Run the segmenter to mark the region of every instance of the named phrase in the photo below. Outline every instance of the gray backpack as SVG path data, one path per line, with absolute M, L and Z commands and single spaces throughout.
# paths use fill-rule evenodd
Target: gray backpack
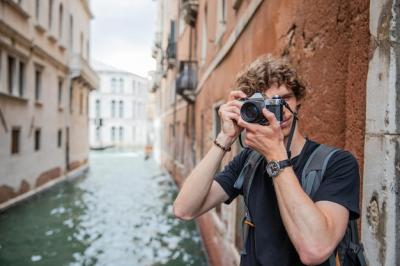
M 338 149 L 321 144 L 318 148 L 315 149 L 307 161 L 303 170 L 301 178 L 301 184 L 305 192 L 306 192 L 312 200 L 321 183 L 330 158 Z M 349 220 L 345 235 L 338 245 L 337 249 L 329 258 L 329 266 L 336 266 L 336 253 L 338 256 L 341 266 L 367 266 L 363 251 L 363 247 L 359 240 L 357 224 L 356 220 L 350 220 Z M 246 244 L 250 228 L 255 226 L 252 221 L 248 207 L 248 199 L 250 188 L 254 178 L 256 170 L 263 158 L 260 154 L 253 150 L 248 157 L 240 174 L 234 185 L 235 188 L 239 190 L 243 188 L 243 197 L 245 209 L 245 215 L 242 222 L 243 243 L 243 247 L 241 251 L 241 255 L 247 255 Z

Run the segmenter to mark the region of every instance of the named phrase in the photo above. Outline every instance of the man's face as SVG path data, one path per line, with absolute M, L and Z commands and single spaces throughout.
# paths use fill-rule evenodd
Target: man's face
M 299 103 L 296 98 L 292 90 L 287 88 L 284 84 L 278 87 L 278 85 L 274 85 L 264 91 L 264 94 L 266 98 L 270 99 L 274 96 L 277 95 L 282 97 L 288 104 L 293 112 L 297 112 L 297 107 Z M 283 119 L 281 123 L 281 128 L 285 138 L 288 136 L 290 131 L 294 116 L 285 106 L 283 109 Z

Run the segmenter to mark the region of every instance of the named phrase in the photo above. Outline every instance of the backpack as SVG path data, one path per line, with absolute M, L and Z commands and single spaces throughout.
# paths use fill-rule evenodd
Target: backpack
M 343 240 L 340 241 L 336 250 L 329 258 L 329 266 L 336 266 L 336 253 L 341 266 L 365 266 L 367 265 L 362 244 L 359 240 L 358 233 L 357 223 L 355 219 L 349 220 Z M 312 153 L 306 163 L 302 172 L 301 179 L 301 184 L 305 192 L 312 198 L 313 198 L 321 183 L 330 158 L 338 149 L 321 144 Z M 246 244 L 250 228 L 255 226 L 252 221 L 248 207 L 248 200 L 250 188 L 254 178 L 256 170 L 263 158 L 259 153 L 253 150 L 248 157 L 242 170 L 234 185 L 235 188 L 239 190 L 243 188 L 243 196 L 245 211 L 245 215 L 242 222 L 242 233 L 243 247 L 241 251 L 241 255 L 247 255 Z

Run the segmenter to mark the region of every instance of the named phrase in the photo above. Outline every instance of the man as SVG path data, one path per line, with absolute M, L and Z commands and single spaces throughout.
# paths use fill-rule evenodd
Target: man
M 313 200 L 304 192 L 299 181 L 299 177 L 309 157 L 319 144 L 305 138 L 301 133 L 297 125 L 294 130 L 291 146 L 291 164 L 280 170 L 277 176 L 269 177 L 265 170 L 268 161 L 283 161 L 289 158 L 285 147 L 295 115 L 284 107 L 282 122 L 278 122 L 274 114 L 263 108 L 263 114 L 269 123 L 265 125 L 245 122 L 240 115 L 241 102 L 237 99 L 248 97 L 257 92 L 261 92 L 267 99 L 279 94 L 286 101 L 293 112 L 297 113 L 305 93 L 305 87 L 293 69 L 284 61 L 267 56 L 253 62 L 237 79 L 237 85 L 240 90 L 231 92 L 227 103 L 221 106 L 219 112 L 222 122 L 222 128 L 213 145 L 201 162 L 197 165 L 188 177 L 174 203 L 174 214 L 181 219 L 188 220 L 195 218 L 223 202 L 229 203 L 237 196 L 244 193 L 234 188 L 234 184 L 252 148 L 265 157 L 256 171 L 249 193 L 248 207 L 255 225 L 250 231 L 246 243 L 247 255 L 241 255 L 241 265 L 328 265 L 327 259 L 334 251 L 345 232 L 349 219 L 358 218 L 359 177 L 357 161 L 349 152 L 341 150 L 335 153 L 330 159 L 322 182 Z M 221 173 L 214 177 L 216 171 L 223 157 L 244 128 L 246 135 L 245 145 L 249 147 L 238 154 L 225 168 Z

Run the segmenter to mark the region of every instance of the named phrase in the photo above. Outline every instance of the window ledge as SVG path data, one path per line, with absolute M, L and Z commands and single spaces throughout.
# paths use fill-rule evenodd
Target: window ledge
M 60 44 L 59 42 L 59 49 L 64 52 L 66 49 L 66 45 L 65 44 L 61 42 Z
M 244 0 L 234 0 L 233 3 L 232 7 L 234 8 L 232 9 L 238 10 L 240 7 L 243 1 Z
M 9 94 L 8 93 L 0 92 L 0 97 L 2 97 L 15 100 L 22 102 L 27 102 L 28 100 L 27 98 L 15 95 Z
M 54 43 L 58 40 L 57 39 L 53 33 L 49 33 L 49 35 L 47 37 L 49 40 L 50 41 L 53 43 Z
M 46 31 L 45 27 L 39 23 L 36 23 L 35 26 L 35 28 L 38 32 L 43 33 Z
M 64 110 L 65 109 L 61 106 L 59 106 L 58 109 L 59 112 L 63 112 Z
M 30 14 L 26 11 L 24 7 L 17 3 L 12 0 L 4 0 L 8 5 L 16 11 L 22 16 L 26 19 L 30 18 Z
M 38 107 L 42 108 L 43 107 L 43 103 L 40 101 L 35 101 L 35 106 Z

